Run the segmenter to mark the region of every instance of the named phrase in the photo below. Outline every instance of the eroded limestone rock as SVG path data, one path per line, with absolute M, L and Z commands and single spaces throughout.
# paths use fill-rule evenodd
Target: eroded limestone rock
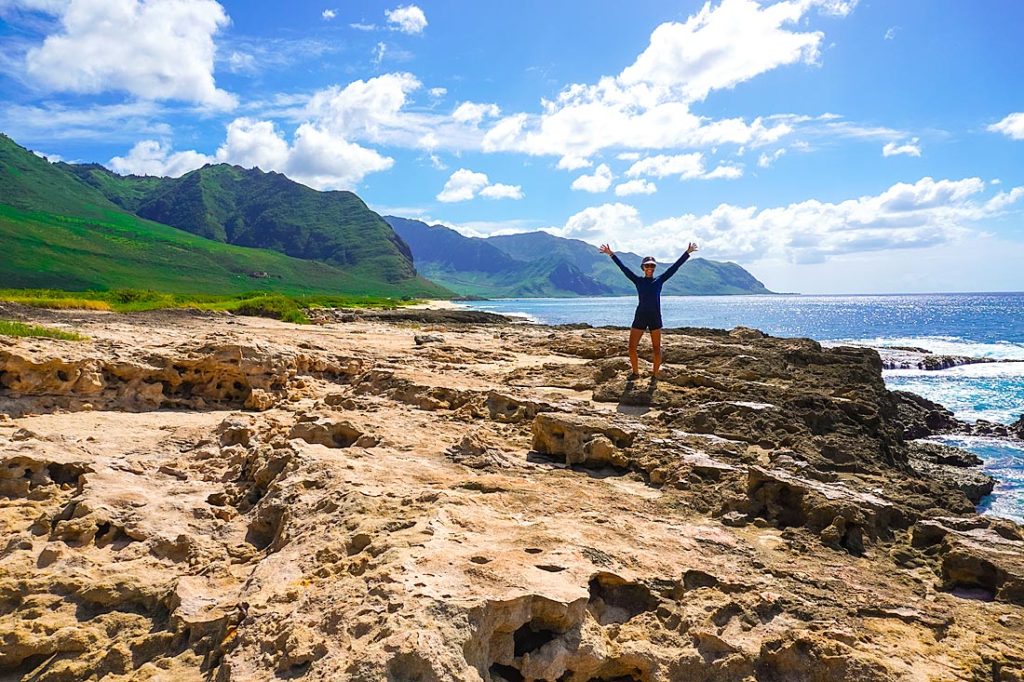
M 15 417 L 0 426 L 0 677 L 48 682 L 89 679 L 258 680 L 557 680 L 561 682 L 793 679 L 1013 679 L 1024 676 L 1019 525 L 976 515 L 961 490 L 914 461 L 968 471 L 962 454 L 939 449 L 912 458 L 875 353 L 862 349 L 826 349 L 808 340 L 774 339 L 752 331 L 666 330 L 664 380 L 629 382 L 623 330 L 518 325 L 445 328 L 445 345 L 412 346 L 409 327 L 356 320 L 326 329 L 182 312 L 142 318 L 47 311 L 38 314 L 83 324 L 92 344 L 82 348 L 31 340 L 1 341 L 0 349 L 37 368 L 68 368 L 66 379 L 50 374 L 38 395 L 0 389 L 0 404 Z M 261 407 L 210 380 L 243 375 L 253 397 L 274 399 L 258 412 L 222 412 Z M 100 362 L 98 393 L 76 389 L 88 363 Z M 139 402 L 186 409 L 137 412 Z
M 635 429 L 610 423 L 603 418 L 557 413 L 539 413 L 533 421 L 533 449 L 546 455 L 561 456 L 567 464 L 581 464 L 594 467 L 610 466 L 623 467 L 628 464 L 628 459 L 620 450 L 631 445 L 636 435 Z

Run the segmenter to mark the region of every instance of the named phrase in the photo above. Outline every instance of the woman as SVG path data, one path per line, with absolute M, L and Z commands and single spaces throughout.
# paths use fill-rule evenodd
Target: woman
M 641 277 L 635 274 L 620 261 L 607 244 L 601 246 L 600 251 L 610 256 L 615 263 L 634 284 L 637 290 L 639 301 L 631 327 L 629 339 L 629 355 L 632 371 L 630 379 L 639 379 L 637 348 L 645 330 L 650 330 L 653 349 L 653 363 L 652 378 L 657 379 L 661 363 L 661 334 L 662 324 L 660 304 L 660 296 L 663 285 L 686 261 L 691 253 L 698 250 L 697 244 L 690 242 L 685 253 L 662 274 L 655 278 L 654 273 L 657 264 L 655 259 L 650 256 L 643 258 L 641 265 L 644 275 Z

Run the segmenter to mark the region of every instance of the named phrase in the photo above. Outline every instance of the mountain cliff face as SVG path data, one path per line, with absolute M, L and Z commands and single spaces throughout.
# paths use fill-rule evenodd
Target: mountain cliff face
M 442 225 L 430 226 L 420 221 L 386 216 L 386 220 L 411 247 L 417 268 L 432 280 L 462 294 L 521 297 L 627 295 L 633 293 L 633 287 L 613 263 L 594 246 L 583 241 L 558 237 L 545 232 L 536 232 L 480 238 L 467 237 Z M 668 295 L 767 294 L 773 293 L 739 265 L 693 258 L 668 282 L 664 292 Z M 640 256 L 622 251 L 619 255 L 634 271 L 639 271 Z
M 228 166 L 209 166 L 177 179 L 117 175 L 97 165 L 52 164 L 0 134 L 0 240 L 5 250 L 0 262 L 0 287 L 60 288 L 69 290 L 131 288 L 194 293 L 238 293 L 257 289 L 290 293 L 339 293 L 447 297 L 452 293 L 416 275 L 409 247 L 355 195 L 345 192 L 319 193 L 281 176 Z
M 533 258 L 519 259 L 483 239 L 470 238 L 442 225 L 430 226 L 420 221 L 388 216 L 384 218 L 411 247 L 416 266 L 424 276 L 458 293 L 469 295 L 527 297 L 589 295 L 607 295 L 613 293 L 610 287 L 590 277 L 574 264 L 556 254 L 539 253 Z
M 557 254 L 593 279 L 610 287 L 616 295 L 633 293 L 633 287 L 608 257 L 600 253 L 595 246 L 580 240 L 562 238 L 540 231 L 527 233 L 489 237 L 485 240 L 516 259 L 528 259 L 539 254 Z M 750 273 L 737 264 L 692 257 L 665 286 L 664 294 L 672 295 L 768 294 L 772 293 Z M 639 274 L 642 255 L 621 251 L 616 253 L 625 264 Z M 680 256 L 686 247 L 684 243 L 679 250 Z M 667 267 L 668 263 L 662 263 L 660 267 Z
M 321 261 L 389 281 L 406 279 L 415 276 L 410 249 L 395 232 L 354 193 L 343 191 L 320 192 L 295 182 L 278 173 L 221 164 L 205 166 L 176 179 L 164 178 L 154 185 L 151 178 L 121 177 L 94 167 L 71 167 L 76 174 L 140 216 L 220 242 L 273 250 L 298 258 Z

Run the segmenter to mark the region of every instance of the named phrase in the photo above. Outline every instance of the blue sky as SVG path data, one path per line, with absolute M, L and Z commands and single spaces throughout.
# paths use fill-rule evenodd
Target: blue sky
M 102 163 L 121 173 L 177 175 L 212 161 L 277 170 L 318 189 L 352 189 L 377 211 L 447 224 L 473 236 L 544 228 L 557 234 L 672 259 L 693 239 L 706 257 L 740 262 L 773 289 L 811 293 L 1024 290 L 1024 88 L 1023 4 L 1015 0 L 975 3 L 947 0 L 817 0 L 682 2 L 466 2 L 368 3 L 166 0 L 0 0 L 0 128 L 20 143 L 55 158 Z

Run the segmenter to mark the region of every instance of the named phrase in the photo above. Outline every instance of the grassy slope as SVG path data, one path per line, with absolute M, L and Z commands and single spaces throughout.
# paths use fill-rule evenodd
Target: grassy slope
M 130 212 L 135 213 L 149 195 L 164 182 L 166 178 L 133 175 L 123 176 L 116 174 L 99 164 L 71 164 L 60 162 L 55 165 L 62 170 L 73 174 L 87 184 L 97 189 L 111 202 Z
M 198 237 L 187 232 L 136 217 L 111 203 L 97 188 L 89 186 L 60 167 L 50 164 L 0 135 L 0 242 L 5 250 L 0 262 L 0 286 L 83 290 L 88 289 L 145 288 L 174 292 L 215 293 L 229 294 L 255 290 L 275 291 L 293 295 L 324 293 L 399 296 L 445 297 L 450 292 L 419 277 L 387 283 L 361 272 L 349 272 L 327 264 L 287 257 L 272 251 L 233 246 Z M 270 278 L 251 278 L 252 272 L 267 272 Z
M 174 179 L 154 179 L 135 176 L 122 177 L 96 166 L 68 166 L 69 170 L 119 204 L 144 217 L 214 240 L 239 245 L 270 249 L 298 258 L 319 260 L 343 267 L 352 273 L 394 282 L 414 277 L 411 252 L 394 231 L 355 194 L 343 191 L 320 192 L 295 182 L 278 173 L 220 164 L 206 166 Z

